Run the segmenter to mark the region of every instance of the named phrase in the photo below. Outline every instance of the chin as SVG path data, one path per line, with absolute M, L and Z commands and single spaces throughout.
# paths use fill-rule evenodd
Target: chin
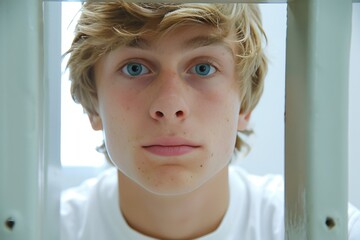
M 223 168 L 221 168 L 216 171 L 205 171 L 201 172 L 191 173 L 185 171 L 180 174 L 166 175 L 161 176 L 160 174 L 155 178 L 152 179 L 147 177 L 138 179 L 140 181 L 134 181 L 144 189 L 149 192 L 155 195 L 164 196 L 180 196 L 190 194 L 197 191 L 202 189 L 206 185 L 216 179 L 217 180 L 224 177 L 224 175 L 227 180 L 227 175 L 219 174 Z
M 170 197 L 174 196 L 180 196 L 189 194 L 195 191 L 201 187 L 203 185 L 201 184 L 189 184 L 181 186 L 177 185 L 172 186 L 169 184 L 166 185 L 168 186 L 156 186 L 142 185 L 143 188 L 152 194 L 160 196 L 166 196 Z
M 143 179 L 136 182 L 144 189 L 153 194 L 161 196 L 176 196 L 185 195 L 195 191 L 201 187 L 206 181 L 205 177 L 197 176 L 190 174 L 182 174 L 181 176 L 177 175 L 170 175 L 165 177 L 163 176 L 161 177 L 159 176 L 155 178 L 150 178 L 146 177 L 145 181 Z

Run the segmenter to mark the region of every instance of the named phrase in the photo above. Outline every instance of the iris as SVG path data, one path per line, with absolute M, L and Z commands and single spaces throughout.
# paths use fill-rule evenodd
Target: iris
M 129 63 L 125 65 L 122 70 L 124 73 L 130 76 L 134 77 L 145 74 L 149 72 L 149 69 L 144 66 L 143 64 L 137 63 Z

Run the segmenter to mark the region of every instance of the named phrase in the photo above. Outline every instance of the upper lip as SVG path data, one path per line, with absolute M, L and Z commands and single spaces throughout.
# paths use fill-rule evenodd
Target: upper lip
M 150 141 L 149 142 L 149 143 L 144 144 L 143 147 L 160 146 L 168 147 L 175 146 L 183 146 L 200 147 L 200 144 L 198 144 L 192 141 L 179 137 L 163 137 Z

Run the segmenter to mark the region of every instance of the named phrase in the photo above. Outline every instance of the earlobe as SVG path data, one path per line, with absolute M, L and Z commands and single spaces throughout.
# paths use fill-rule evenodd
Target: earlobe
M 247 113 L 241 113 L 239 114 L 238 125 L 238 129 L 236 130 L 241 131 L 246 130 L 251 116 L 251 112 Z
M 88 115 L 92 128 L 96 131 L 101 130 L 103 129 L 102 122 L 102 121 L 99 115 L 97 114 L 90 114 L 92 115 Z

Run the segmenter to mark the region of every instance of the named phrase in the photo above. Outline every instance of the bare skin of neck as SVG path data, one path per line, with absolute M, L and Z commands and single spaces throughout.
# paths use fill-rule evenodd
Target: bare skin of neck
M 192 192 L 184 195 L 171 197 L 167 196 L 160 196 L 149 192 L 138 185 L 119 171 L 118 175 L 120 203 L 120 208 L 128 224 L 137 231 L 148 236 L 161 239 L 193 239 L 205 235 L 214 231 L 220 224 L 226 212 L 229 201 L 228 168 L 226 167 L 215 176 L 211 180 Z

